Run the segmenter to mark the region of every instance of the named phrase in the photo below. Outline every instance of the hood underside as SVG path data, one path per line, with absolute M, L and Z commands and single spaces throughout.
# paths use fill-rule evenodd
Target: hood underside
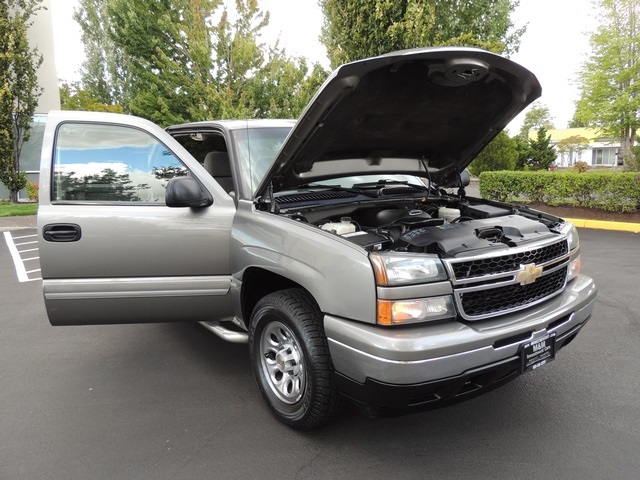
M 483 50 L 464 48 L 432 48 L 401 51 L 344 65 L 335 70 L 309 104 L 292 130 L 257 191 L 259 196 L 271 184 L 275 191 L 290 189 L 302 184 L 346 176 L 366 174 L 408 174 L 428 177 L 439 186 L 455 182 L 459 174 L 492 139 L 520 112 L 541 94 L 540 84 L 532 73 L 512 61 Z

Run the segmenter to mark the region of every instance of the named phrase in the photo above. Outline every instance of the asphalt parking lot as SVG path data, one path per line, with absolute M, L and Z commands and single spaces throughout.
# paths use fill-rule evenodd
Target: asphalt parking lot
M 439 410 L 383 420 L 370 419 L 348 407 L 334 423 L 312 433 L 295 432 L 272 419 L 251 377 L 246 345 L 227 344 L 196 324 L 162 324 L 120 326 L 50 327 L 41 296 L 37 252 L 32 230 L 15 231 L 0 239 L 0 406 L 0 479 L 271 479 L 345 478 L 354 479 L 428 478 L 593 479 L 640 479 L 640 298 L 639 294 L 640 234 L 582 229 L 582 270 L 595 278 L 600 291 L 592 320 L 572 344 L 560 352 L 554 362 L 480 398 Z

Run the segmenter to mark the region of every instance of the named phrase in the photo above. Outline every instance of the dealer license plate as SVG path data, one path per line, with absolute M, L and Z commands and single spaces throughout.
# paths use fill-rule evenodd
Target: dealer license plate
M 555 341 L 556 333 L 552 333 L 524 345 L 522 352 L 522 371 L 525 372 L 534 370 L 552 361 L 555 357 Z

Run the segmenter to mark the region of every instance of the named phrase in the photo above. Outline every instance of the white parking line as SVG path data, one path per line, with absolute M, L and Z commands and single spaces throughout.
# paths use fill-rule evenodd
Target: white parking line
M 14 244 L 17 246 L 28 245 L 32 244 L 36 244 L 38 243 L 37 239 L 36 241 L 34 241 L 18 243 Z M 7 233 L 6 231 L 5 233 Z
M 28 275 L 25 268 L 23 264 L 18 250 L 9 232 L 4 232 L 5 240 L 7 244 L 9 251 L 12 257 L 18 278 L 19 282 L 24 282 L 29 281 Z
M 13 238 L 14 240 L 28 238 L 32 238 L 37 237 L 37 234 L 32 234 L 32 235 L 14 236 Z
M 26 271 L 23 261 L 20 256 L 20 252 L 17 247 L 13 240 L 9 231 L 5 231 L 4 234 L 5 240 L 12 258 L 16 271 L 17 276 L 19 282 L 25 282 L 43 280 L 40 278 L 29 278 L 29 274 L 32 273 L 39 272 L 41 269 L 37 269 Z M 28 242 L 31 243 L 38 243 L 37 242 Z M 33 250 L 38 250 L 36 249 L 30 249 Z

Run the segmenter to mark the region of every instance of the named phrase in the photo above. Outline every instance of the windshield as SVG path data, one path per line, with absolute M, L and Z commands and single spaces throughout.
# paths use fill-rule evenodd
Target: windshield
M 351 188 L 357 185 L 381 182 L 404 182 L 416 185 L 425 186 L 429 183 L 419 177 L 411 175 L 397 174 L 377 174 L 373 175 L 361 175 L 344 177 L 315 182 L 310 185 L 324 185 L 339 186 L 343 188 Z
M 262 180 L 266 172 L 273 162 L 291 128 L 289 127 L 262 127 L 260 128 L 251 128 L 232 131 L 233 142 L 234 141 L 241 170 L 241 176 L 243 184 L 243 190 L 249 192 L 253 195 L 255 190 Z

